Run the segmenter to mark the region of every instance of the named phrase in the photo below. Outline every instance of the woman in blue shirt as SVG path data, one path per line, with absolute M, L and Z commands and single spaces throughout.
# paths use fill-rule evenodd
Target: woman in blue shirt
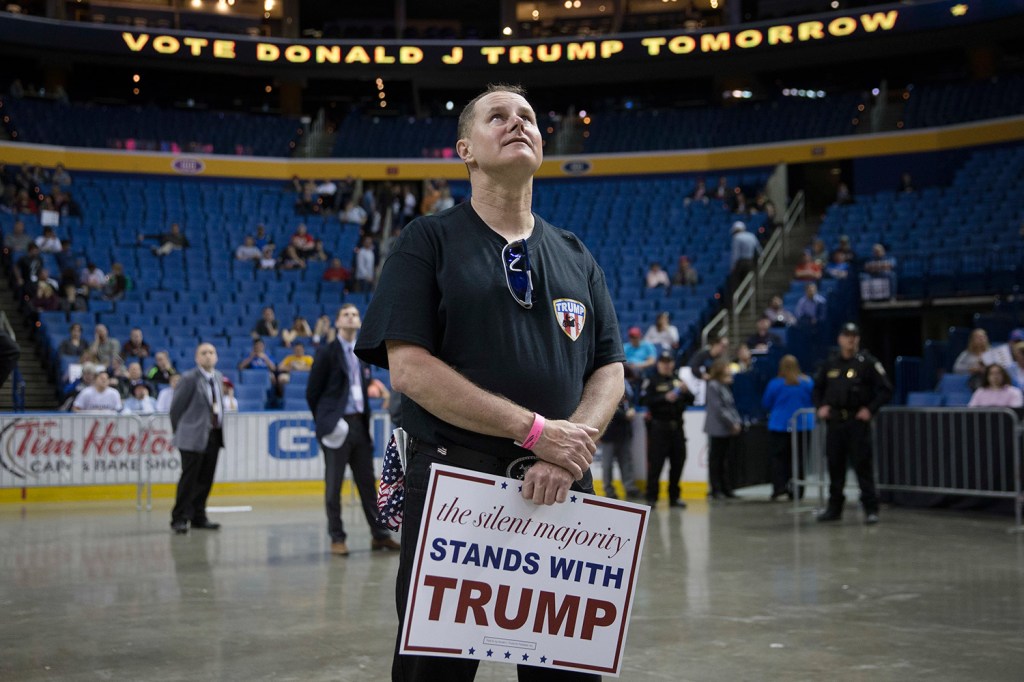
M 813 380 L 802 374 L 797 359 L 792 355 L 785 355 L 780 359 L 778 376 L 769 381 L 762 399 L 762 405 L 769 414 L 768 425 L 773 463 L 773 484 L 772 501 L 786 494 L 792 501 L 794 493 L 790 480 L 792 476 L 792 456 L 791 419 L 797 410 L 812 407 Z M 796 425 L 797 431 L 810 431 L 814 424 L 813 414 L 808 414 L 799 419 Z M 798 476 L 802 479 L 804 452 L 800 451 L 800 469 Z M 805 438 L 799 438 L 798 442 L 803 445 Z

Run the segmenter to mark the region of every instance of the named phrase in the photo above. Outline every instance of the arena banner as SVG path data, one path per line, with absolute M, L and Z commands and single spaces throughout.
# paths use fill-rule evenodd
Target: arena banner
M 419 535 L 401 642 L 401 653 L 465 658 L 619 676 L 650 507 L 573 492 L 564 503 L 544 506 L 522 499 L 520 481 L 439 465 L 433 465 Z
M 0 488 L 47 487 L 61 486 L 176 483 L 180 475 L 180 455 L 171 444 L 172 432 L 167 414 L 151 415 L 75 414 L 55 413 L 51 414 L 0 414 Z M 323 461 L 310 414 L 301 412 L 259 412 L 226 415 L 224 426 L 225 449 L 221 451 L 215 476 L 217 482 L 289 481 L 323 481 Z M 379 472 L 381 452 L 390 428 L 388 415 L 382 413 L 374 417 L 372 424 L 377 451 L 375 463 Z
M 997 2 L 959 2 L 955 0 L 924 1 L 911 4 L 903 3 L 765 22 L 656 34 L 620 34 L 615 36 L 552 40 L 446 41 L 348 40 L 293 40 L 66 22 L 7 14 L 0 15 L 0 43 L 35 48 L 59 45 L 62 53 L 85 53 L 181 64 L 195 63 L 284 67 L 304 72 L 332 72 L 348 74 L 399 70 L 411 74 L 424 69 L 446 70 L 512 68 L 542 69 L 587 64 L 628 63 L 640 66 L 741 53 L 783 50 L 804 45 L 841 43 L 859 39 L 962 27 L 976 23 L 996 21 L 1024 11 L 1024 0 L 1001 0 Z

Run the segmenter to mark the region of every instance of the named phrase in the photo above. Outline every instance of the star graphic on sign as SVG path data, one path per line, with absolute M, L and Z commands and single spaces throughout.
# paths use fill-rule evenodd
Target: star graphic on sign
M 507 482 L 502 482 L 501 484 L 501 488 L 504 490 L 507 489 Z
M 487 650 L 486 655 L 488 657 L 492 657 L 493 653 L 493 650 Z
M 522 660 L 524 661 L 528 661 L 529 659 L 529 658 L 528 654 L 524 653 L 522 656 Z
M 968 4 L 961 3 L 951 7 L 950 11 L 953 16 L 963 16 L 967 13 L 968 9 Z
M 546 656 L 542 656 L 540 659 L 541 664 L 542 663 L 546 663 L 547 659 L 547 657 Z
M 475 654 L 475 648 L 472 647 L 468 649 L 468 653 L 471 655 Z
M 511 653 L 510 651 L 506 651 L 504 655 L 505 660 L 506 659 L 508 659 L 511 657 Z
M 576 501 L 577 503 L 577 497 L 574 495 L 570 497 L 571 502 L 575 503 Z

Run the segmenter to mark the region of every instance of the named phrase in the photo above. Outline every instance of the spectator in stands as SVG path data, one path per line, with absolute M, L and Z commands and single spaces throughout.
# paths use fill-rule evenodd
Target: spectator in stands
M 262 224 L 257 224 L 254 239 L 254 245 L 262 252 L 265 246 L 272 241 L 266 233 L 266 227 Z
M 139 240 L 140 242 L 147 238 L 155 239 L 159 242 L 159 246 L 153 247 L 152 251 L 156 255 L 164 256 L 181 249 L 189 248 L 190 244 L 187 238 L 182 232 L 179 223 L 172 223 L 167 232 L 150 235 L 140 235 Z
M 126 358 L 130 357 L 145 358 L 149 358 L 151 351 L 149 344 L 144 341 L 142 329 L 136 327 L 131 329 L 128 341 L 122 344 L 121 354 Z
M 120 412 L 123 408 L 121 397 L 117 391 L 110 387 L 110 377 L 105 370 L 96 373 L 93 384 L 84 388 L 76 397 L 73 402 L 72 408 L 73 412 L 95 411 L 112 412 Z
M 44 267 L 38 271 L 37 280 L 36 282 L 37 286 L 45 284 L 56 292 L 59 288 L 59 282 L 52 277 L 48 269 Z
M 810 281 L 814 282 L 819 281 L 822 277 L 822 266 L 812 259 L 811 255 L 805 252 L 800 257 L 800 259 L 794 270 L 794 279 L 802 281 Z
M 654 344 L 643 340 L 643 332 L 639 327 L 633 326 L 628 331 L 628 342 L 624 344 L 625 362 L 626 368 L 630 370 L 639 381 L 647 369 L 654 366 L 658 355 L 658 351 Z
M 771 298 L 770 305 L 764 310 L 764 316 L 770 319 L 773 327 L 786 327 L 794 325 L 797 321 L 795 315 L 790 311 L 785 308 L 782 298 L 776 295 Z
M 836 250 L 842 252 L 846 262 L 853 264 L 856 260 L 856 255 L 852 247 L 850 239 L 848 235 L 841 235 L 839 239 L 839 243 Z
M 35 285 L 38 280 L 39 273 L 43 268 L 43 263 L 38 246 L 34 243 L 30 243 L 27 248 L 26 253 L 17 261 L 14 272 L 15 282 L 21 293 L 31 297 L 34 293 Z
M 35 239 L 36 244 L 42 253 L 56 254 L 61 252 L 63 247 L 61 241 L 57 236 L 53 228 L 48 226 L 43 228 L 43 234 Z
M 1017 341 L 1012 343 L 1011 348 L 1013 362 L 1008 369 L 1013 384 L 1019 388 L 1024 389 L 1024 341 Z
M 87 296 L 94 292 L 102 291 L 106 283 L 106 275 L 94 262 L 88 262 L 85 268 L 80 274 L 79 279 L 80 284 L 83 288 L 83 292 Z
M 792 484 L 792 445 L 791 420 L 796 411 L 813 407 L 813 380 L 802 373 L 796 356 L 786 355 L 780 358 L 778 376 L 768 382 L 762 400 L 762 407 L 769 413 L 768 426 L 772 459 L 772 486 L 771 501 L 786 494 L 792 501 L 795 493 Z M 814 419 L 812 415 L 795 423 L 797 431 L 807 431 L 813 429 Z M 798 478 L 803 479 L 804 474 L 802 469 L 804 456 L 802 449 L 806 444 L 804 438 L 798 438 L 800 472 Z M 798 494 L 802 497 L 802 487 Z
M 977 388 L 983 383 L 986 365 L 984 357 L 991 349 L 987 333 L 984 329 L 978 328 L 971 331 L 966 349 L 957 356 L 953 366 L 953 372 L 957 374 L 966 374 L 970 376 L 969 384 L 973 388 Z
M 742 221 L 735 221 L 731 229 L 732 238 L 731 245 L 729 290 L 729 298 L 726 306 L 731 307 L 732 297 L 746 276 L 755 269 L 758 257 L 762 250 L 759 242 L 753 234 L 747 231 L 746 226 Z
M 278 387 L 277 374 L 277 365 L 266 352 L 266 347 L 262 338 L 254 338 L 251 351 L 238 365 L 238 370 L 257 369 L 266 370 L 269 374 L 272 386 L 276 391 Z
M 688 364 L 695 378 L 704 380 L 708 380 L 709 376 L 709 370 L 713 363 L 720 361 L 728 365 L 728 359 L 727 352 L 729 348 L 729 339 L 727 335 L 722 334 L 709 343 L 709 345 L 695 353 Z
M 367 213 L 356 201 L 350 200 L 345 205 L 345 209 L 339 215 L 339 220 L 344 228 L 354 227 L 360 231 L 367 220 Z
M 804 325 L 815 325 L 824 318 L 826 311 L 826 299 L 818 293 L 816 284 L 812 283 L 808 283 L 805 288 L 805 296 L 800 299 L 797 304 L 794 312 L 799 324 Z
M 71 238 L 62 239 L 62 248 L 61 252 L 55 255 L 58 267 L 62 274 L 66 270 L 74 271 L 77 261 L 78 255 L 74 252 Z
M 365 236 L 362 241 L 361 246 L 356 250 L 355 257 L 355 277 L 353 285 L 353 290 L 357 292 L 368 292 L 373 290 L 374 286 L 376 270 L 376 256 L 374 250 L 373 238 L 370 236 Z
M 332 282 L 341 282 L 348 283 L 351 279 L 351 273 L 348 269 L 344 267 L 340 258 L 332 258 L 330 265 L 324 272 L 322 276 L 323 281 Z
M 159 391 L 162 386 L 170 384 L 173 377 L 179 375 L 171 362 L 168 352 L 162 350 L 155 353 L 154 358 L 155 365 L 147 371 L 145 378 Z
M 116 386 L 124 399 L 131 397 L 131 387 L 134 382 L 146 382 L 151 396 L 153 392 L 152 387 L 145 381 L 141 364 L 138 362 L 134 361 L 128 363 L 122 376 L 118 378 Z
M 72 179 L 62 163 L 57 163 L 50 179 L 52 183 L 63 189 L 72 186 Z
M 225 413 L 234 412 L 238 412 L 238 403 L 235 394 L 234 384 L 226 377 L 222 377 L 222 399 Z
M 330 317 L 326 315 L 321 315 L 318 319 L 313 330 L 312 339 L 315 346 L 318 347 L 323 344 L 332 342 L 334 338 L 335 329 Z
M 325 249 L 324 244 L 322 239 L 314 239 L 314 250 L 308 255 L 307 260 L 318 262 L 328 262 L 330 259 L 330 254 Z
M 915 191 L 914 185 L 911 174 L 908 172 L 904 172 L 901 174 L 898 191 L 902 193 L 911 193 Z
M 309 257 L 315 250 L 315 240 L 313 236 L 309 234 L 307 226 L 303 223 L 299 223 L 291 237 L 289 243 L 300 257 L 304 259 Z
M 673 281 L 673 285 L 688 286 L 693 290 L 699 282 L 699 274 L 687 255 L 680 255 L 676 272 Z
M 25 232 L 25 223 L 21 220 L 16 220 L 13 225 L 11 231 L 4 235 L 3 246 L 12 255 L 16 253 L 24 253 L 33 241 L 30 235 Z
M 129 289 L 129 280 L 126 274 L 125 275 L 122 263 L 113 263 L 111 266 L 111 272 L 107 277 L 102 290 L 103 298 L 106 300 L 114 301 L 122 299 Z
M 735 498 L 732 479 L 733 453 L 735 438 L 742 430 L 742 420 L 736 407 L 730 386 L 733 382 L 733 376 L 725 360 L 717 360 L 711 365 L 708 375 L 708 382 L 706 400 L 706 416 L 704 428 L 709 440 L 708 459 L 709 497 L 713 499 Z
M 656 262 L 652 262 L 646 274 L 645 278 L 646 288 L 651 289 L 663 286 L 666 290 L 671 288 L 671 282 L 667 272 L 663 270 L 660 263 Z
M 678 328 L 671 324 L 670 313 L 666 311 L 662 311 L 658 315 L 654 324 L 649 327 L 644 337 L 644 341 L 648 342 L 655 345 L 659 351 L 668 351 L 674 354 L 679 347 L 680 339 Z
M 734 375 L 744 373 L 752 370 L 754 361 L 750 347 L 745 343 L 740 343 L 736 350 L 734 359 L 729 365 L 730 370 Z
M 1020 408 L 1024 407 L 1024 395 L 1020 389 L 1012 384 L 1009 374 L 1006 369 L 997 364 L 990 364 L 985 369 L 983 382 L 979 388 L 975 390 L 969 402 L 967 407 L 999 407 Z
M 312 331 L 306 319 L 301 316 L 295 316 L 292 326 L 288 329 L 282 330 L 280 334 L 283 346 L 290 348 L 297 338 L 308 338 L 313 336 Z
M 317 202 L 322 213 L 332 213 L 335 209 L 335 203 L 338 187 L 334 180 L 326 179 L 316 185 Z
M 301 183 L 301 188 L 298 194 L 295 206 L 296 215 L 310 215 L 316 212 L 319 208 L 315 201 L 316 185 L 312 180 L 306 180 Z
M 286 246 L 284 251 L 278 262 L 278 268 L 281 270 L 301 270 L 306 268 L 306 262 L 295 246 L 291 243 Z
M 242 245 L 238 246 L 235 252 L 235 256 L 236 260 L 243 262 L 259 261 L 262 256 L 262 251 L 256 244 L 253 236 L 245 235 Z
M 290 380 L 290 374 L 294 372 L 309 372 L 313 363 L 313 357 L 307 354 L 303 343 L 294 343 L 291 347 L 291 353 L 282 360 L 278 368 L 279 372 L 279 381 L 282 385 Z
M 853 203 L 853 197 L 848 185 L 844 182 L 840 182 L 837 188 L 835 205 L 847 205 Z
M 114 363 L 114 358 L 120 356 L 121 346 L 120 342 L 116 339 L 109 337 L 108 328 L 103 324 L 97 324 L 95 328 L 94 339 L 89 349 L 95 353 L 98 360 L 102 365 L 109 367 Z
M 766 316 L 762 316 L 757 321 L 757 331 L 748 338 L 746 344 L 752 352 L 763 353 L 767 352 L 773 348 L 780 348 L 783 344 L 782 339 L 776 334 L 770 331 L 772 324 L 772 319 Z
M 82 326 L 78 322 L 71 325 L 68 338 L 62 341 L 58 347 L 58 353 L 63 356 L 72 356 L 79 358 L 88 347 L 82 337 Z
M 144 381 L 140 379 L 132 381 L 128 384 L 130 395 L 124 402 L 124 406 L 127 411 L 137 414 L 151 414 L 157 411 L 156 401 L 151 397 L 149 385 Z
M 839 251 L 835 251 L 832 255 L 832 259 L 825 269 L 825 275 L 829 278 L 839 280 L 845 279 L 849 276 L 850 270 L 850 266 L 846 259 L 845 255 Z
M 34 215 L 38 213 L 38 205 L 35 199 L 29 193 L 25 188 L 18 191 L 15 200 L 14 208 L 16 214 Z
M 276 338 L 281 331 L 272 306 L 265 306 L 262 311 L 260 321 L 257 322 L 252 333 L 254 338 L 261 337 L 269 337 Z
M 872 246 L 872 258 L 864 263 L 862 277 L 888 280 L 888 290 L 887 295 L 880 295 L 879 298 L 894 298 L 896 293 L 896 259 L 887 255 L 884 246 L 878 242 Z
M 164 413 L 169 412 L 172 399 L 173 399 L 174 390 L 177 386 L 180 380 L 180 374 L 176 373 L 170 376 L 169 381 L 163 388 L 157 387 L 159 391 L 156 401 L 156 412 Z
M 275 270 L 277 267 L 277 259 L 275 256 L 275 245 L 272 243 L 268 243 L 262 247 L 262 255 L 258 263 L 258 269 L 263 270 Z
M 809 253 L 810 257 L 823 268 L 826 267 L 830 259 L 828 250 L 824 240 L 819 237 L 813 240 Z
M 694 190 L 688 197 L 684 199 L 684 205 L 688 205 L 693 202 L 700 202 L 707 204 L 709 200 L 706 182 L 703 178 L 697 180 Z
M 728 181 L 726 176 L 720 176 L 717 185 L 712 192 L 711 197 L 719 202 L 726 203 L 731 199 L 732 193 L 728 185 Z
M 45 281 L 41 281 L 37 283 L 35 293 L 30 302 L 31 307 L 37 311 L 44 312 L 52 312 L 62 310 L 62 301 L 56 294 L 55 288 L 49 283 Z

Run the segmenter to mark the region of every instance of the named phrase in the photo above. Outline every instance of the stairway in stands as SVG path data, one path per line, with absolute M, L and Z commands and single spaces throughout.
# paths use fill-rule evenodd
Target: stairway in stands
M 21 352 L 19 367 L 25 386 L 25 409 L 31 411 L 46 411 L 55 410 L 58 406 L 55 387 L 49 378 L 34 340 L 34 330 L 18 309 L 17 300 L 6 278 L 0 276 L 0 311 L 4 312 L 12 327 Z M 0 412 L 11 412 L 14 406 L 13 399 L 14 378 L 12 374 L 0 391 Z

